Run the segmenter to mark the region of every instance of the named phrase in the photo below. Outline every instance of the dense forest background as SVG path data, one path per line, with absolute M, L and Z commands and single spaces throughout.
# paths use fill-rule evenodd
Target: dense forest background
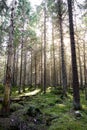
M 1 103 L 1 116 L 8 116 L 10 112 L 11 101 L 14 91 L 19 95 L 24 94 L 28 92 L 32 89 L 36 90 L 41 93 L 46 94 L 48 91 L 51 92 L 51 90 L 59 93 L 55 93 L 62 96 L 59 97 L 63 100 L 66 99 L 68 100 L 70 94 L 72 97 L 71 103 L 74 103 L 71 107 L 75 110 L 79 110 L 83 109 L 82 96 L 84 97 L 84 100 L 87 100 L 87 0 L 81 0 L 83 1 L 75 0 L 44 0 L 38 5 L 32 6 L 31 1 L 27 0 L 12 0 L 9 5 L 7 0 L 0 0 L 0 87 L 1 97 L 0 101 Z M 14 98 L 17 96 L 15 94 Z M 41 128 L 37 130 L 42 130 Z M 66 130 L 71 130 L 70 128 Z

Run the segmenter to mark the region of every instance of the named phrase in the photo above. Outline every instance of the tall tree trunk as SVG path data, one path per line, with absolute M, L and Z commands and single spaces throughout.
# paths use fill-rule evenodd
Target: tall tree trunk
M 31 50 L 31 78 L 30 76 L 31 80 L 31 84 L 30 82 L 32 88 L 32 48 Z
M 61 64 L 61 47 L 59 47 L 59 85 L 62 86 L 62 75 L 61 72 L 62 74 L 61 69 L 62 69 Z
M 27 58 L 27 53 L 25 49 L 25 53 L 24 51 L 25 55 L 24 53 L 24 71 L 23 82 L 23 86 L 22 89 L 23 87 L 23 92 L 25 92 L 26 79 L 26 70 L 27 60 L 26 62 Z
M 19 53 L 18 55 L 19 50 L 17 50 L 16 53 L 16 62 L 15 75 L 15 84 L 17 87 L 18 75 L 18 65 Z
M 82 73 L 82 69 L 81 64 L 82 66 L 81 62 L 80 51 L 78 40 L 77 42 L 78 46 L 77 44 L 78 48 L 77 46 L 78 50 L 78 57 L 79 65 L 80 77 L 80 87 L 83 91 L 83 78 Z
M 30 55 L 28 53 L 28 66 L 27 71 L 28 69 L 27 80 L 27 84 L 30 88 Z
M 52 50 L 52 46 L 51 44 L 50 51 L 50 86 L 53 86 L 53 57 Z
M 77 110 L 81 108 L 80 101 L 79 85 L 78 76 L 77 66 L 76 57 L 75 41 L 74 34 L 73 20 L 72 5 L 72 0 L 67 0 L 68 4 L 68 8 L 69 18 L 69 23 L 70 35 L 71 45 L 71 49 L 72 63 L 72 73 L 73 87 L 73 101 L 74 109 L 78 109 Z
M 35 88 L 36 90 L 37 80 L 37 60 L 36 51 L 35 53 L 34 59 L 35 61 Z
M 61 45 L 61 59 L 62 73 L 62 81 L 63 91 L 63 95 L 66 96 L 67 88 L 67 78 L 66 69 L 65 60 L 64 49 L 63 36 L 63 21 L 62 17 L 63 13 L 62 15 L 62 10 L 63 6 L 62 8 L 63 2 L 62 0 L 58 0 L 58 10 L 59 8 L 58 13 L 58 18 L 59 16 L 58 20 L 59 19 L 60 33 Z
M 22 36 L 21 47 L 21 55 L 20 68 L 20 81 L 19 85 L 20 83 L 19 88 L 19 95 L 21 93 L 22 83 L 22 74 L 23 62 L 22 64 L 23 58 L 23 38 Z
M 86 85 L 87 84 L 86 73 L 86 49 L 85 42 L 84 40 L 83 47 L 83 53 L 84 59 L 83 57 L 84 61 L 83 64 L 84 62 L 84 81 L 85 81 L 84 85 Z
M 87 101 L 87 75 L 86 62 L 86 49 L 85 42 L 84 40 L 83 47 L 83 54 L 84 58 L 83 56 L 84 61 L 83 59 L 84 63 L 83 61 L 84 65 L 84 80 L 85 92 L 85 98 Z
M 12 81 L 12 85 L 15 86 L 15 69 L 16 65 L 15 67 L 16 59 L 16 48 L 14 48 L 14 52 L 13 65 L 13 70 Z
M 53 50 L 53 86 L 56 87 L 56 74 L 55 61 L 55 51 L 54 38 L 54 28 L 53 19 L 52 22 L 52 38 Z
M 41 90 L 43 87 L 43 38 L 42 40 L 43 33 L 41 36 Z
M 6 73 L 6 77 L 5 88 L 3 101 L 2 106 L 2 114 L 5 116 L 9 114 L 10 110 L 10 92 L 12 80 L 12 68 L 13 54 L 13 36 L 14 28 L 13 24 L 14 12 L 15 5 L 14 4 L 16 3 L 13 2 L 13 6 L 11 8 L 11 22 L 10 20 L 11 24 L 10 22 L 9 33 L 9 41 L 7 49 L 8 54 L 7 52 L 8 56 L 7 54 L 7 60 Z
M 45 1 L 44 10 L 44 85 L 43 88 L 45 94 L 46 92 L 46 3 Z

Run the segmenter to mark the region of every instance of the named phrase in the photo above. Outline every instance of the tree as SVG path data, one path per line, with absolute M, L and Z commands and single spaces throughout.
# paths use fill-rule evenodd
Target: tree
M 73 20 L 72 5 L 72 0 L 67 0 L 68 6 L 69 20 L 69 24 L 70 36 L 71 46 L 71 50 L 72 64 L 72 74 L 73 84 L 72 82 L 73 90 L 73 101 L 74 109 L 78 109 L 76 110 L 81 109 L 80 100 L 79 86 L 78 75 L 77 67 L 76 56 L 75 42 L 74 33 Z
M 46 1 L 43 2 L 45 2 L 44 5 L 44 86 L 43 84 L 44 93 L 46 93 Z
M 56 68 L 55 55 L 55 51 L 54 38 L 54 24 L 52 19 L 52 38 L 53 50 L 53 86 L 56 87 Z
M 9 41 L 7 49 L 8 52 L 7 59 L 6 74 L 5 89 L 4 93 L 4 97 L 3 101 L 2 108 L 3 115 L 8 115 L 10 111 L 10 91 L 11 87 L 12 75 L 12 68 L 13 54 L 13 38 L 14 28 L 13 23 L 14 13 L 15 5 L 15 1 L 13 1 L 13 6 L 11 8 L 11 17 L 10 21 L 9 34 Z
M 60 38 L 61 48 L 60 46 L 61 52 L 61 62 L 62 76 L 62 81 L 63 91 L 63 95 L 66 96 L 67 86 L 67 78 L 66 69 L 65 60 L 65 56 L 64 52 L 65 54 L 64 49 L 63 35 L 63 16 L 65 11 L 64 8 L 64 4 L 62 0 L 57 0 L 57 8 L 58 20 L 59 24 L 58 22 L 59 26 Z

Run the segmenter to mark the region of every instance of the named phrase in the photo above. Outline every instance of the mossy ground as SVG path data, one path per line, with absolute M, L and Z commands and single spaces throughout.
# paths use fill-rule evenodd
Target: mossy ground
M 29 106 L 33 106 L 39 109 L 43 114 L 43 118 L 41 115 L 37 118 L 40 118 L 40 122 L 41 120 L 45 120 L 43 124 L 38 124 L 37 130 L 42 130 L 43 127 L 46 130 L 87 130 L 87 101 L 85 99 L 84 93 L 81 92 L 81 98 L 82 110 L 80 110 L 80 112 L 82 116 L 79 118 L 75 117 L 74 111 L 73 108 L 72 99 L 72 95 L 68 93 L 67 95 L 68 95 L 67 97 L 62 99 L 61 96 L 61 91 L 60 93 L 54 90 L 50 87 L 49 87 L 46 94 L 41 93 L 39 90 L 40 89 L 30 91 L 26 90 L 26 91 L 27 92 L 20 95 L 18 95 L 15 88 L 13 92 L 12 93 L 12 97 L 16 97 L 23 96 L 28 98 L 25 98 L 21 101 L 17 103 L 17 102 L 13 104 L 12 102 L 12 104 L 13 110 L 17 112 L 18 111 L 19 115 L 19 116 L 24 118 L 22 119 L 26 121 L 28 117 L 26 116 L 22 116 L 22 112 L 20 111 L 26 111 Z M 31 125 L 37 125 L 35 124 L 31 122 Z M 21 104 L 22 106 L 22 107 L 19 105 L 18 104 Z M 1 127 L 0 130 L 3 130 Z M 17 107 L 18 109 L 17 111 Z M 34 118 L 36 118 L 35 116 Z

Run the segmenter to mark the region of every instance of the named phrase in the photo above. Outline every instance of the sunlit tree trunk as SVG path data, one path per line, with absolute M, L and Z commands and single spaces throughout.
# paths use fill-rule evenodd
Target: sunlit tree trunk
M 34 57 L 35 63 L 35 88 L 36 90 L 37 80 L 37 59 L 36 52 Z
M 30 79 L 31 81 L 30 82 L 32 88 L 32 48 L 31 50 L 31 74 Z
M 28 66 L 27 71 L 28 69 L 27 80 L 27 84 L 30 88 L 29 84 L 30 86 L 30 55 L 28 53 Z
M 62 71 L 62 81 L 63 91 L 63 95 L 66 96 L 67 88 L 67 78 L 66 69 L 65 60 L 64 49 L 63 36 L 63 23 L 62 14 L 63 16 L 62 12 L 63 14 L 62 10 L 63 6 L 62 8 L 63 2 L 62 0 L 58 0 L 58 17 L 60 30 L 60 34 L 61 46 L 61 65 L 62 69 L 61 67 Z
M 85 93 L 85 98 L 87 101 L 87 74 L 86 61 L 86 45 L 84 44 L 86 44 L 84 40 L 83 47 L 83 54 L 84 58 L 83 56 L 84 69 L 84 81 Z
M 22 89 L 23 87 L 23 92 L 25 92 L 26 79 L 26 72 L 27 60 L 27 51 L 25 49 L 25 51 L 24 54 L 25 52 L 24 57 L 24 71 L 23 82 L 23 86 Z
M 86 73 L 86 49 L 85 42 L 84 40 L 83 47 L 83 53 L 84 59 L 83 57 L 84 61 L 83 59 L 84 63 L 83 61 L 84 65 L 84 85 L 86 85 L 87 84 Z
M 19 95 L 21 93 L 22 85 L 22 74 L 23 62 L 22 64 L 23 60 L 23 38 L 22 36 L 21 47 L 21 55 L 20 68 L 20 77 L 19 90 Z
M 44 83 L 43 88 L 45 94 L 46 92 L 46 3 L 45 1 L 44 10 Z
M 51 44 L 50 51 L 50 85 L 53 86 L 53 57 L 52 50 L 52 46 Z
M 41 35 L 41 90 L 43 86 L 43 41 L 42 36 L 44 35 Z
M 82 68 L 81 65 L 82 67 L 81 59 L 80 55 L 81 57 L 80 52 L 80 50 L 78 40 L 77 42 L 78 46 L 77 44 L 78 53 L 78 57 L 79 65 L 80 77 L 80 87 L 83 91 L 83 79 L 82 72 Z
M 18 77 L 18 72 L 19 68 L 18 70 L 18 64 L 19 54 L 19 50 L 16 50 L 16 62 L 15 75 L 15 84 L 17 87 L 18 83 L 17 85 Z
M 54 25 L 52 20 L 52 38 L 53 50 L 53 86 L 56 87 L 56 69 L 55 66 L 56 68 L 55 63 L 55 51 L 54 38 Z
M 61 47 L 59 45 L 59 49 L 58 58 L 59 59 L 58 63 L 59 61 L 58 68 L 59 80 L 59 86 L 62 86 L 62 76 L 61 72 L 62 74 L 61 69 Z

